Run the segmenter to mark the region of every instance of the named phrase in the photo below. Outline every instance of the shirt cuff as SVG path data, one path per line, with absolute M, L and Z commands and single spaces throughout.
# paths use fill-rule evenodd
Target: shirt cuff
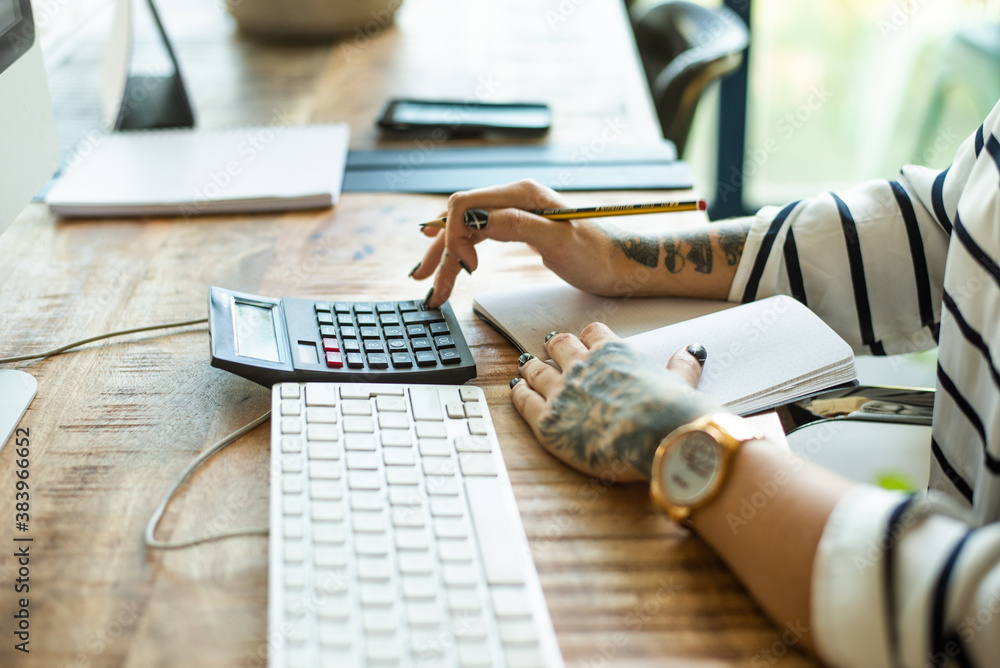
M 754 266 L 764 238 L 774 219 L 781 210 L 779 207 L 767 206 L 760 209 L 755 217 L 744 244 L 743 252 L 733 280 L 727 301 L 738 303 L 742 302 L 747 283 Z
M 892 666 L 886 620 L 885 590 L 882 575 L 886 528 L 893 512 L 907 497 L 903 494 L 858 484 L 847 492 L 838 503 L 827 521 L 817 550 L 812 573 L 811 610 L 812 630 L 817 652 L 824 661 L 831 666 L 856 668 Z

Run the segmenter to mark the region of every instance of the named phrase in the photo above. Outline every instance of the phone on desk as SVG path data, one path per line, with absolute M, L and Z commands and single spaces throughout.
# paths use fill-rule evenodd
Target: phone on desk
M 360 302 L 297 299 L 288 298 L 276 299 L 211 287 L 209 293 L 209 325 L 213 366 L 226 370 L 266 386 L 281 382 L 311 381 L 459 384 L 476 377 L 476 364 L 449 303 L 432 310 L 420 300 Z
M 384 130 L 396 132 L 421 132 L 439 129 L 451 134 L 467 134 L 499 133 L 517 136 L 535 136 L 545 134 L 551 126 L 551 111 L 548 105 L 539 103 L 493 103 L 432 100 L 397 99 L 389 102 L 378 122 L 379 127 Z

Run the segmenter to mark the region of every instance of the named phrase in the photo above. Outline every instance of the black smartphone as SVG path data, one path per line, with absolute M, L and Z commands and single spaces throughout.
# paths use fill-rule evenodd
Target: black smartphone
M 551 126 L 551 110 L 546 103 L 495 103 L 397 99 L 389 102 L 378 122 L 380 129 L 396 132 L 423 132 L 440 129 L 451 135 L 497 133 L 522 136 L 545 134 Z

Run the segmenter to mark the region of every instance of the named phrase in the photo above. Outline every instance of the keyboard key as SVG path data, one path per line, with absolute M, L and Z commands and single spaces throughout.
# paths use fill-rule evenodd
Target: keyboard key
M 322 619 L 333 619 L 348 620 L 353 610 L 353 606 L 350 600 L 347 596 L 328 596 L 318 603 L 317 608 L 317 614 Z M 322 625 L 319 630 L 322 632 Z
M 310 444 L 308 455 L 310 460 L 336 460 L 340 459 L 340 448 L 336 444 L 319 442 Z
M 439 349 L 448 348 L 455 348 L 455 343 L 453 338 L 449 334 L 444 336 L 438 336 L 434 337 L 434 343 L 435 347 Z
M 376 311 L 381 314 L 382 313 L 395 313 L 395 302 L 377 302 L 376 305 Z
M 358 325 L 362 327 L 373 327 L 377 325 L 377 320 L 376 316 L 370 313 L 358 313 L 356 317 Z
M 376 451 L 376 442 L 373 434 L 357 433 L 348 433 L 344 435 L 345 449 L 351 451 Z
M 336 388 L 332 385 L 320 383 L 306 383 L 305 388 L 305 397 L 307 406 L 327 406 L 331 407 L 337 405 Z
M 355 352 L 349 352 L 346 356 L 347 364 L 349 368 L 363 368 L 364 364 L 364 360 L 363 356 L 359 353 Z
M 403 597 L 408 600 L 433 599 L 436 597 L 438 590 L 438 584 L 433 578 L 424 576 L 408 576 L 402 578 L 402 583 Z
M 333 523 L 317 523 L 313 525 L 312 535 L 314 543 L 322 545 L 333 544 L 343 544 L 346 539 L 346 529 L 343 524 Z
M 304 587 L 306 579 L 305 570 L 301 567 L 287 567 L 285 573 L 285 581 L 286 587 L 293 589 L 300 589 Z
M 386 412 L 378 415 L 378 422 L 380 429 L 386 430 L 395 429 L 409 429 L 409 417 L 404 413 L 398 413 Z
M 442 350 L 439 350 L 439 356 L 442 364 L 448 365 L 459 364 L 461 361 L 461 356 L 458 350 L 454 349 L 446 349 Z
M 394 326 L 398 326 L 400 323 L 400 318 L 394 313 L 387 313 L 380 316 L 380 323 L 383 327 Z
M 300 418 L 294 417 L 296 418 L 281 418 L 281 434 L 296 434 L 301 433 L 302 427 Z
M 471 562 L 473 554 L 469 541 L 465 540 L 442 539 L 438 541 L 438 547 L 439 557 L 441 561 L 452 562 Z M 440 500 L 440 497 L 431 500 Z
M 431 456 L 434 457 L 446 457 L 451 455 L 452 446 L 447 439 L 419 439 L 419 450 L 421 455 L 425 457 Z
M 411 467 L 405 467 L 393 466 L 386 468 L 386 479 L 389 485 L 414 485 L 418 484 L 418 477 L 415 469 Z
M 498 628 L 501 639 L 504 645 L 523 644 L 534 644 L 538 642 L 539 638 L 538 631 L 532 621 L 512 620 L 503 620 L 498 623 Z
M 423 337 L 427 336 L 428 332 L 425 325 L 419 324 L 413 325 L 406 325 L 406 332 L 409 337 Z
M 456 465 L 454 460 L 450 458 L 435 457 L 431 458 L 426 458 L 422 460 L 422 464 L 425 475 L 434 476 L 448 476 L 453 475 L 456 471 Z
M 505 650 L 508 668 L 545 668 L 546 663 L 540 649 L 537 647 L 506 647 Z
M 361 535 L 355 536 L 355 550 L 356 554 L 364 556 L 364 555 L 375 556 L 388 554 L 388 537 L 384 534 L 370 534 L 368 535 Z
M 446 335 L 450 334 L 450 330 L 448 324 L 445 322 L 438 322 L 430 325 L 429 330 L 432 335 Z
M 339 314 L 337 317 L 337 323 L 342 326 L 350 326 L 354 324 L 353 317 L 349 314 Z
M 458 479 L 454 477 L 432 476 L 425 477 L 427 491 L 430 496 L 457 496 L 459 493 L 459 483 Z
M 351 307 L 349 303 L 345 302 L 336 302 L 332 304 L 333 310 L 337 313 L 351 313 Z
M 306 408 L 306 419 L 308 426 L 317 423 L 334 424 L 338 422 L 339 411 L 334 407 L 322 406 L 314 406 Z
M 337 480 L 341 478 L 341 467 L 339 462 L 334 462 L 312 461 L 309 466 L 309 475 L 311 479 L 333 480 Z
M 396 326 L 384 327 L 383 334 L 386 339 L 402 339 L 404 335 L 404 331 L 402 327 Z M 400 342 L 405 350 L 405 341 L 400 341 Z
M 388 584 L 372 582 L 363 582 L 360 586 L 360 598 L 363 605 L 390 605 L 395 602 L 396 597 L 395 588 Z
M 479 401 L 480 391 L 478 388 L 471 386 L 463 386 L 459 388 L 460 398 L 465 402 Z
M 488 431 L 486 425 L 485 419 L 481 418 L 470 418 L 468 421 L 468 428 L 471 435 L 487 435 Z
M 287 475 L 282 477 L 282 489 L 285 494 L 296 494 L 304 492 L 304 482 L 302 477 L 297 475 Z
M 408 312 L 415 311 L 419 310 L 420 306 L 420 302 L 414 300 L 410 301 L 403 301 L 398 303 L 398 305 L 400 312 Z
M 491 591 L 495 613 L 499 618 L 518 617 L 531 617 L 531 609 L 530 602 L 523 588 L 494 587 Z
M 363 327 L 360 329 L 361 339 L 368 339 L 379 340 L 381 335 L 380 330 L 376 327 Z M 368 349 L 367 342 L 366 343 L 366 349 Z
M 349 355 L 353 353 L 359 353 L 361 350 L 361 345 L 358 340 L 354 339 L 344 339 L 342 347 L 342 351 Z
M 490 439 L 484 436 L 475 436 L 469 435 L 457 437 L 454 442 L 455 448 L 458 452 L 490 452 L 492 447 Z
M 488 645 L 484 642 L 462 642 L 458 644 L 459 665 L 462 668 L 471 668 L 488 667 L 492 665 L 492 659 Z
M 461 402 L 448 402 L 446 405 L 446 411 L 449 418 L 456 419 L 463 419 L 466 417 L 464 404 Z
M 426 352 L 430 351 L 432 347 L 430 338 L 425 337 L 412 338 L 410 343 L 414 352 Z M 429 359 L 425 354 L 424 359 Z M 432 358 L 436 360 L 436 356 Z
M 282 452 L 289 453 L 298 453 L 303 451 L 303 441 L 301 437 L 297 436 L 284 436 L 282 439 Z
M 401 412 L 405 413 L 407 409 L 407 404 L 404 397 L 386 396 L 378 396 L 376 399 L 376 410 L 379 412 Z
M 381 478 L 378 472 L 368 471 L 350 471 L 348 477 L 349 488 L 353 490 L 357 489 L 366 490 L 377 490 L 381 488 Z
M 373 534 L 384 533 L 387 529 L 387 522 L 384 514 L 380 512 L 363 511 L 359 511 L 354 513 L 352 520 L 355 533 L 368 533 Z
M 337 329 L 332 325 L 321 325 L 319 329 L 321 337 L 331 338 L 335 338 L 337 334 Z
M 353 415 L 344 416 L 343 427 L 345 433 L 364 433 L 373 434 L 375 430 L 374 422 L 370 417 Z
M 280 395 L 281 399 L 298 399 L 300 395 L 300 386 L 295 383 L 283 383 L 280 387 Z
M 397 430 L 385 430 L 381 435 L 382 443 L 383 447 L 412 447 L 412 438 L 409 431 Z
M 435 438 L 440 439 L 447 438 L 447 430 L 444 424 L 440 422 L 418 421 L 415 426 L 416 435 L 420 439 L 431 439 Z
M 346 462 L 348 470 L 364 470 L 375 471 L 379 469 L 378 460 L 378 455 L 374 452 L 365 452 L 354 451 L 346 453 Z
M 306 435 L 307 441 L 335 441 L 339 440 L 340 436 L 339 428 L 333 424 L 316 423 L 307 425 Z
M 466 415 L 471 418 L 476 417 L 480 417 L 480 418 L 484 416 L 484 410 L 483 405 L 479 402 L 467 402 L 465 405 Z
M 343 483 L 339 481 L 317 480 L 310 481 L 310 498 L 317 500 L 338 500 L 343 498 L 344 491 L 344 487 Z
M 389 363 L 386 355 L 379 353 L 368 354 L 368 364 L 371 369 L 387 369 Z
M 371 395 L 372 386 L 360 384 L 345 384 L 340 387 L 340 395 L 342 400 L 365 400 L 366 404 Z
M 492 454 L 484 453 L 459 453 L 458 458 L 461 471 L 464 476 L 497 476 L 497 470 L 495 460 Z
M 434 525 L 435 535 L 439 538 L 466 538 L 469 534 L 468 527 L 465 521 L 460 519 L 449 519 L 435 518 Z
M 373 634 L 394 634 L 397 628 L 396 615 L 390 611 L 378 610 L 371 610 L 363 613 L 363 627 L 366 633 Z M 373 661 L 397 661 L 400 655 L 398 640 L 389 637 L 387 638 L 371 638 L 367 640 L 368 646 L 367 657 Z
M 357 339 L 357 329 L 353 326 L 345 326 L 340 328 L 340 334 L 342 339 Z
M 414 487 L 404 486 L 389 487 L 389 501 L 392 506 L 422 505 L 425 497 L 420 490 Z
M 423 529 L 411 528 L 397 528 L 395 532 L 396 545 L 399 550 L 428 550 L 430 546 L 430 539 L 427 533 Z
M 483 559 L 486 578 L 490 584 L 520 584 L 524 582 L 522 558 L 515 543 L 505 537 L 513 535 L 517 525 L 513 523 L 507 508 L 502 504 L 497 503 L 502 489 L 500 481 L 496 478 L 473 478 L 465 479 L 466 496 L 470 507 L 473 523 Z
M 393 352 L 391 355 L 392 365 L 396 368 L 411 368 L 413 365 L 413 358 L 409 353 L 401 352 Z
M 431 514 L 435 517 L 463 517 L 465 513 L 465 506 L 460 499 L 449 497 L 435 497 L 430 500 L 430 506 Z
M 433 560 L 431 556 L 428 552 L 402 552 L 397 555 L 400 574 L 430 574 L 433 570 Z
M 401 505 L 392 508 L 393 527 L 412 528 L 420 528 L 426 525 L 425 510 L 418 506 Z
M 437 388 L 430 387 L 426 388 L 420 387 L 411 387 L 409 391 L 413 416 L 415 420 L 422 421 L 434 421 L 441 422 L 444 418 Z
M 411 466 L 415 465 L 415 457 L 412 449 L 408 448 L 391 448 L 383 450 L 383 460 L 387 466 Z
M 326 646 L 350 646 L 353 642 L 354 636 L 350 624 L 341 622 L 321 622 L 318 626 L 318 636 L 320 644 Z
M 369 353 L 369 363 L 371 364 L 371 359 L 372 355 L 370 353 L 383 353 L 385 350 L 385 344 L 379 339 L 366 339 L 363 343 L 364 352 Z
M 465 612 L 478 613 L 482 608 L 482 601 L 478 591 L 474 589 L 460 588 L 456 588 L 447 590 L 447 599 L 449 610 L 453 612 Z
M 300 455 L 287 455 L 282 458 L 282 469 L 284 473 L 298 473 L 304 470 L 304 463 Z
M 329 312 L 323 313 L 317 313 L 317 322 L 322 325 L 332 325 L 334 322 L 333 314 L 332 316 Z
M 280 412 L 282 416 L 300 416 L 302 408 L 300 401 L 282 401 L 281 404 Z
M 436 626 L 442 622 L 442 613 L 439 605 L 435 603 L 429 603 L 412 601 L 407 603 L 407 620 L 411 626 Z
M 358 302 L 354 304 L 354 312 L 357 314 L 369 314 L 373 312 L 373 304 L 369 302 Z
M 314 562 L 317 566 L 326 568 L 337 567 L 341 567 L 347 565 L 347 555 L 345 547 L 317 546 L 314 549 Z
M 283 511 L 285 516 L 302 515 L 304 510 L 304 502 L 302 498 L 297 496 L 288 496 L 283 499 Z
M 364 557 L 357 560 L 358 575 L 360 580 L 390 580 L 394 570 L 388 557 Z
M 320 521 L 341 521 L 344 517 L 344 508 L 342 503 L 338 501 L 313 501 L 311 509 L 311 513 L 313 520 Z

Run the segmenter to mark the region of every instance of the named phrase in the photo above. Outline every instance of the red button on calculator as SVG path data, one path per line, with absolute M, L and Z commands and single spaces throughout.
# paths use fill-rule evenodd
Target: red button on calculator
M 324 350 L 328 352 L 339 352 L 340 348 L 338 342 L 336 338 L 323 338 L 322 342 Z
M 326 359 L 328 367 L 335 368 L 343 368 L 343 363 L 342 354 L 339 352 L 327 352 Z

